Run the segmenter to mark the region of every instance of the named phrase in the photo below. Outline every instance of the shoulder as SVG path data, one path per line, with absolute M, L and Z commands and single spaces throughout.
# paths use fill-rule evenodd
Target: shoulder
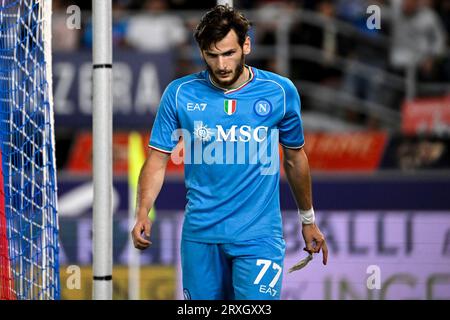
M 269 85 L 273 85 L 277 86 L 287 95 L 291 95 L 298 92 L 293 82 L 288 78 L 272 72 L 264 70 L 253 68 L 256 72 L 256 80 L 262 82 L 266 82 L 268 86 Z
M 178 78 L 169 83 L 169 84 L 166 88 L 166 93 L 175 95 L 178 94 L 179 90 L 183 87 L 187 85 L 195 85 L 196 83 L 200 83 L 206 80 L 205 77 L 205 73 L 204 71 L 192 74 Z

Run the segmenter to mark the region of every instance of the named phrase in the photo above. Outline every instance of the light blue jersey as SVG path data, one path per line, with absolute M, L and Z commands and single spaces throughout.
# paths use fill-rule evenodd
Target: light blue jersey
M 279 195 L 279 143 L 288 148 L 300 148 L 305 144 L 300 109 L 300 97 L 293 83 L 288 79 L 273 73 L 249 67 L 251 79 L 239 88 L 226 91 L 214 85 L 206 71 L 190 75 L 176 80 L 169 84 L 163 95 L 153 127 L 149 144 L 152 148 L 169 153 L 173 152 L 181 133 L 184 141 L 185 182 L 187 190 L 187 201 L 185 219 L 183 227 L 183 239 L 208 243 L 228 243 L 268 237 L 282 237 L 282 228 Z

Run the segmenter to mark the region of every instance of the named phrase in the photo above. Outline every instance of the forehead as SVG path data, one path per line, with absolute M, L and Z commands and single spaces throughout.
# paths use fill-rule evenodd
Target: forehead
M 239 48 L 239 44 L 238 37 L 236 33 L 232 28 L 229 32 L 222 40 L 218 41 L 210 46 L 210 47 L 207 51 L 213 53 L 218 53 L 225 52 L 230 50 Z

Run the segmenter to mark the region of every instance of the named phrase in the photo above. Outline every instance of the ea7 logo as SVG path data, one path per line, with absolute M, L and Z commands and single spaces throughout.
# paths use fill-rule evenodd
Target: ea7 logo
M 187 102 L 187 110 L 190 111 L 196 111 L 194 110 L 203 111 L 206 109 L 207 104 L 205 103 L 193 103 L 189 102 L 188 104 Z

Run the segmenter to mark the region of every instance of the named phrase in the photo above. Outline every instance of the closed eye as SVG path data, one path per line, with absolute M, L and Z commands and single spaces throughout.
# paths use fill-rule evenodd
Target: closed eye
M 227 57 L 231 56 L 237 51 L 235 50 L 231 50 L 227 51 L 221 54 L 219 54 L 208 52 L 204 53 L 207 54 L 205 55 L 211 58 L 215 58 L 219 56 L 219 55 Z
M 236 52 L 233 50 L 229 51 L 228 51 L 224 53 L 223 52 L 223 56 L 231 56 Z

